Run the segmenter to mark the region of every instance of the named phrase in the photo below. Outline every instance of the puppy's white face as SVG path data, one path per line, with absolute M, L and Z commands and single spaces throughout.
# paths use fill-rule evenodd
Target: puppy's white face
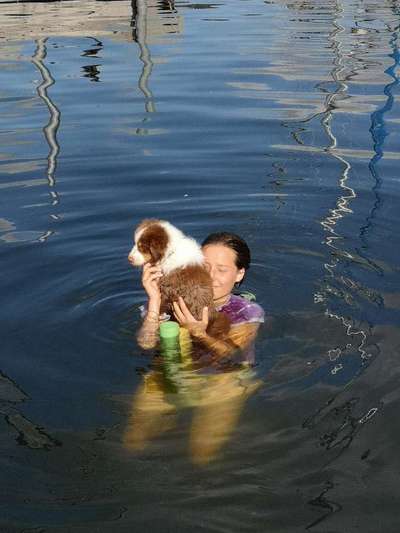
M 144 255 L 139 251 L 138 246 L 139 241 L 141 236 L 142 235 L 144 230 L 138 228 L 135 233 L 134 238 L 134 245 L 129 254 L 128 257 L 129 262 L 134 266 L 143 266 L 146 261 L 146 259 Z
M 139 251 L 136 244 L 135 244 L 129 254 L 128 257 L 129 262 L 134 266 L 143 266 L 145 262 L 146 262 L 144 257 Z
M 145 220 L 140 224 L 135 233 L 134 239 L 135 243 L 131 251 L 128 256 L 128 260 L 135 266 L 142 266 L 146 263 L 149 262 L 154 264 L 161 260 L 165 255 L 169 240 L 168 234 L 159 221 L 153 220 Z

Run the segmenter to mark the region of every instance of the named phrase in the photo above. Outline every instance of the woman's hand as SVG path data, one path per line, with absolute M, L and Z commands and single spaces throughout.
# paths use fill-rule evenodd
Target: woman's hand
M 204 306 L 202 313 L 202 320 L 196 320 L 191 313 L 185 303 L 182 297 L 178 297 L 178 302 L 173 302 L 174 312 L 175 316 L 177 320 L 181 326 L 186 328 L 193 337 L 200 337 L 205 335 L 209 320 L 208 313 L 208 308 Z
M 160 266 L 149 263 L 145 263 L 143 267 L 142 278 L 142 284 L 148 296 L 149 301 L 148 308 L 152 310 L 157 312 L 157 308 L 159 309 L 161 301 L 161 295 L 159 285 L 159 280 L 163 275 L 162 270 Z

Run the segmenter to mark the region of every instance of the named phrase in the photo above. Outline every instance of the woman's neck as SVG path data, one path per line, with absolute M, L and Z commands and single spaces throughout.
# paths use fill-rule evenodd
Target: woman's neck
M 231 293 L 229 293 L 213 300 L 215 307 L 220 307 L 228 302 L 229 299 L 231 295 Z

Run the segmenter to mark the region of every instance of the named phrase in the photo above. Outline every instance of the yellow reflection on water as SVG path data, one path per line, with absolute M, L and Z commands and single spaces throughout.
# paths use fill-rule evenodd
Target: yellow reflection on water
M 162 367 L 152 370 L 144 376 L 143 381 L 132 398 L 127 426 L 123 436 L 123 445 L 131 451 L 139 452 L 145 449 L 151 441 L 176 426 L 178 415 L 181 410 L 189 408 L 193 411 L 187 446 L 191 461 L 196 464 L 204 465 L 216 459 L 224 447 L 233 435 L 246 401 L 260 386 L 262 382 L 256 378 L 254 373 L 247 364 L 233 370 L 210 373 L 195 369 L 192 360 L 192 348 L 188 334 L 181 328 L 181 363 L 171 367 L 164 359 Z

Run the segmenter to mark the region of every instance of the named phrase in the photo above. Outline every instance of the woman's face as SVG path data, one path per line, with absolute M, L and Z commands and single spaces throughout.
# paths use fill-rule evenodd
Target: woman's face
M 235 252 L 230 248 L 222 244 L 210 244 L 203 247 L 203 251 L 206 266 L 210 274 L 213 284 L 213 292 L 214 300 L 218 300 L 230 294 L 235 284 L 243 279 L 245 273 L 245 269 L 238 269 L 235 262 L 236 256 Z

